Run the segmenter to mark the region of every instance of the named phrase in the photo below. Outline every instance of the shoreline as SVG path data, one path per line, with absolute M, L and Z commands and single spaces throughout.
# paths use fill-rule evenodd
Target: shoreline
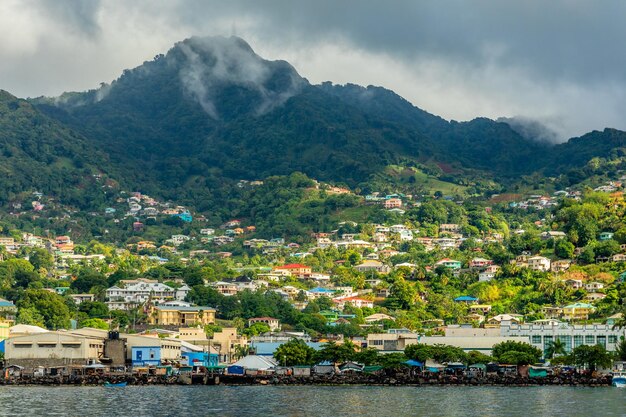
M 490 376 L 467 378 L 449 375 L 433 377 L 400 375 L 393 376 L 356 374 L 352 375 L 299 377 L 270 375 L 264 376 L 208 375 L 195 375 L 190 379 L 186 378 L 182 379 L 176 376 L 117 376 L 39 377 L 20 377 L 7 380 L 0 379 L 0 387 L 5 386 L 103 386 L 105 382 L 114 383 L 125 383 L 129 386 L 175 385 L 274 386 L 405 386 L 410 387 L 433 386 L 498 386 L 531 387 L 552 386 L 611 387 L 612 378 L 609 376 L 591 377 L 580 375 L 557 376 L 541 378 L 534 378 L 514 376 Z

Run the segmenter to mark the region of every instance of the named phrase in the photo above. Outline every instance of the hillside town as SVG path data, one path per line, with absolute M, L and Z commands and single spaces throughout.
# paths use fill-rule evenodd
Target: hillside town
M 611 188 L 586 191 L 555 192 L 552 196 L 532 195 L 520 202 L 501 195 L 477 203 L 447 198 L 423 199 L 400 193 L 388 194 L 373 192 L 361 197 L 361 206 L 389 217 L 389 222 L 360 222 L 339 219 L 332 230 L 315 230 L 306 236 L 262 236 L 248 219 L 231 219 L 217 225 L 179 205 L 165 204 L 135 191 L 117 199 L 118 207 L 107 207 L 104 213 L 113 223 L 125 221 L 133 234 L 125 244 L 116 246 L 104 241 L 74 242 L 71 232 L 54 236 L 4 229 L 0 241 L 0 348 L 6 368 L 38 373 L 70 367 L 122 369 L 201 366 L 207 369 L 273 369 L 281 364 L 281 346 L 295 343 L 314 352 L 307 360 L 283 357 L 288 364 L 318 366 L 332 359 L 323 354 L 336 346 L 348 346 L 352 353 L 343 359 L 365 366 L 384 364 L 389 358 L 417 360 L 406 353 L 409 346 L 448 347 L 457 353 L 452 358 L 418 357 L 432 370 L 458 362 L 466 364 L 498 362 L 497 346 L 519 343 L 537 352 L 535 358 L 508 356 L 505 365 L 572 366 L 606 370 L 626 360 L 623 306 L 626 295 L 626 226 L 611 219 L 622 218 L 626 207 L 619 183 L 611 183 Z M 349 189 L 314 182 L 307 192 L 356 197 Z M 145 239 L 163 221 L 179 226 L 179 232 L 157 239 Z M 599 359 L 592 363 L 577 360 L 580 350 L 599 349 Z M 36 192 L 31 209 L 43 215 L 50 202 Z M 240 187 L 261 187 L 263 182 L 241 182 Z M 337 360 L 333 360 L 333 372 L 339 372 Z

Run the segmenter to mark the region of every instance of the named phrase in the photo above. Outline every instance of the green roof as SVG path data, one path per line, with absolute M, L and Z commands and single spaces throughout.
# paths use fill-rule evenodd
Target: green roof
M 564 308 L 568 309 L 579 308 L 590 308 L 594 309 L 596 308 L 592 305 L 587 303 L 583 303 L 577 302 L 578 303 L 571 304 L 567 306 L 563 307 Z

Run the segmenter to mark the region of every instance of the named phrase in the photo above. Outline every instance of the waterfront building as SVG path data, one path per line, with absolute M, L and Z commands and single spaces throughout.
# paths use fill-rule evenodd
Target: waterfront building
M 34 333 L 5 339 L 5 360 L 8 365 L 14 365 L 32 368 L 39 366 L 48 367 L 74 365 L 86 365 L 97 362 L 103 353 L 104 345 L 102 337 L 83 336 L 60 331 L 50 331 L 52 332 Z
M 502 335 L 520 337 L 525 337 L 527 342 L 545 352 L 550 345 L 554 340 L 558 339 L 564 344 L 566 352 L 568 353 L 575 348 L 582 345 L 601 345 L 611 352 L 615 351 L 620 339 L 626 335 L 626 329 L 613 329 L 612 325 L 599 324 L 585 325 L 574 325 L 566 323 L 540 324 L 512 324 L 500 328 Z

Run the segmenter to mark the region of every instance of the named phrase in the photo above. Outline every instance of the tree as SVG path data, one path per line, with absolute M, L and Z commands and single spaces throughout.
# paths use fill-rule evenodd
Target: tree
M 96 329 L 109 330 L 109 324 L 103 320 L 99 318 L 92 318 L 82 321 L 81 323 L 81 327 L 95 328 Z
M 521 364 L 529 364 L 538 362 L 542 355 L 541 350 L 527 343 L 512 341 L 505 341 L 497 344 L 493 346 L 492 353 L 494 359 L 500 363 Z
M 417 293 L 414 286 L 401 277 L 397 277 L 394 283 L 392 284 L 390 289 L 391 297 L 398 301 L 399 305 L 404 309 L 410 308 L 415 302 L 416 297 Z
M 45 269 L 48 270 L 54 266 L 54 259 L 52 255 L 46 250 L 42 248 L 35 248 L 30 249 L 28 254 L 29 258 L 29 262 L 34 266 L 35 270 Z
M 45 321 L 43 316 L 38 312 L 36 308 L 32 307 L 22 308 L 18 311 L 17 322 L 19 324 L 33 325 L 34 326 L 45 327 Z
M 104 275 L 97 271 L 92 269 L 83 269 L 80 273 L 77 279 L 70 284 L 70 287 L 80 293 L 89 293 L 93 287 L 104 287 L 106 288 L 108 284 L 107 279 Z
M 313 357 L 315 350 L 307 345 L 303 340 L 294 338 L 289 341 L 279 346 L 274 353 L 274 356 L 279 363 L 286 366 L 303 365 L 309 365 L 313 363 Z
M 84 301 L 79 305 L 78 310 L 87 314 L 91 318 L 109 318 L 109 309 L 106 303 L 94 301 L 95 302 L 88 301 Z
M 611 356 L 606 350 L 604 346 L 600 345 L 588 346 L 590 345 L 582 345 L 577 347 L 573 350 L 571 355 L 574 363 L 578 366 L 585 367 L 593 371 L 599 366 L 607 367 L 611 365 Z
M 483 354 L 483 353 L 474 350 L 467 353 L 467 361 L 469 365 L 481 363 L 484 364 L 490 363 L 493 359 L 491 356 Z
M 572 259 L 574 253 L 575 247 L 572 243 L 565 239 L 559 239 L 555 244 L 554 248 L 554 252 L 557 257 L 564 259 Z
M 550 343 L 547 347 L 545 354 L 546 359 L 552 359 L 553 357 L 566 354 L 565 347 L 565 345 L 562 340 L 557 338 L 551 342 Z
M 316 362 L 325 361 L 329 361 L 333 363 L 339 363 L 353 360 L 355 356 L 355 347 L 353 343 L 349 341 L 346 341 L 342 344 L 337 344 L 333 341 L 325 343 L 320 350 L 316 352 L 315 357 Z
M 426 360 L 433 358 L 433 354 L 431 346 L 423 344 L 411 344 L 405 348 L 404 352 L 406 357 L 410 359 L 416 360 L 422 362 L 426 362 Z
M 621 338 L 620 342 L 616 345 L 615 358 L 615 360 L 622 361 L 626 361 L 626 339 L 622 338 Z
M 27 289 L 17 304 L 18 308 L 23 309 L 32 309 L 36 312 L 43 318 L 43 322 L 47 328 L 54 329 L 65 328 L 69 328 L 71 315 L 68 307 L 61 296 L 46 290 Z
M 270 328 L 268 324 L 266 323 L 260 322 L 256 322 L 250 326 L 245 329 L 244 328 L 243 334 L 249 337 L 256 336 L 260 334 L 270 332 Z

